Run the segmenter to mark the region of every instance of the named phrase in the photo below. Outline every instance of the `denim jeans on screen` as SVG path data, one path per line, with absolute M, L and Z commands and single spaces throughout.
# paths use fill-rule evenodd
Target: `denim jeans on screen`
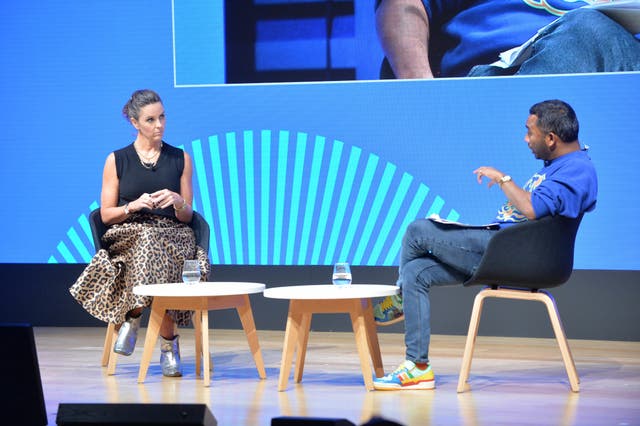
M 479 65 L 472 68 L 468 75 L 472 77 L 510 75 L 526 75 L 605 72 L 640 71 L 640 40 L 614 21 L 599 11 L 588 8 L 580 8 L 567 13 L 543 29 L 538 38 L 534 41 L 531 57 L 519 66 L 505 69 L 492 65 Z
M 437 223 L 427 219 L 418 219 L 410 224 L 404 235 L 401 248 L 398 284 L 401 288 L 403 299 L 403 307 L 405 318 L 405 331 L 406 359 L 419 363 L 425 363 L 429 361 L 428 354 L 431 332 L 430 323 L 430 304 L 429 293 L 432 286 L 439 286 L 461 284 L 472 275 L 479 263 L 489 241 L 496 231 L 480 228 L 468 228 Z

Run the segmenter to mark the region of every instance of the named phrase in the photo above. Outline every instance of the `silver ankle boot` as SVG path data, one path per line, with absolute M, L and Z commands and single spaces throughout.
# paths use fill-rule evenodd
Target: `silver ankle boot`
M 160 336 L 161 340 L 161 354 L 160 361 L 163 375 L 169 377 L 178 377 L 182 376 L 182 372 L 179 349 L 179 336 L 175 335 L 173 339 L 169 340 Z
M 137 339 L 137 335 L 141 320 L 141 316 L 135 317 L 137 318 L 130 317 L 121 325 L 114 347 L 114 352 L 123 355 L 128 356 L 133 353 Z

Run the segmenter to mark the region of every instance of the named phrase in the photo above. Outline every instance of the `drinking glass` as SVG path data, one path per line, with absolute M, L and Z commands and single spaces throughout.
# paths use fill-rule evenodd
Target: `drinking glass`
M 349 263 L 343 262 L 337 262 L 334 266 L 332 278 L 333 284 L 339 286 L 346 286 L 350 285 L 352 280 L 352 276 Z
M 185 260 L 183 265 L 182 278 L 183 282 L 189 284 L 193 284 L 200 281 L 201 275 L 200 268 L 199 264 L 197 260 Z

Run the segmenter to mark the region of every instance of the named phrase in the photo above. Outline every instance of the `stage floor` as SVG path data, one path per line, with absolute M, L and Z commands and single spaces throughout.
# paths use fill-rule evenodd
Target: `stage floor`
M 302 382 L 295 384 L 291 376 L 287 392 L 277 392 L 277 386 L 284 331 L 258 331 L 268 379 L 260 380 L 242 330 L 209 329 L 214 370 L 210 388 L 203 387 L 203 381 L 195 375 L 193 329 L 180 329 L 180 342 L 184 373 L 183 378 L 164 378 L 159 367 L 159 345 L 157 345 L 145 383 L 136 384 L 145 330 L 141 330 L 136 351 L 129 357 L 119 357 L 115 376 L 106 376 L 106 368 L 100 366 L 102 346 L 106 328 L 80 328 L 34 327 L 49 425 L 55 425 L 58 403 L 205 403 L 221 425 L 269 425 L 272 417 L 289 416 L 346 418 L 358 426 L 376 415 L 405 425 L 640 425 L 640 342 L 569 340 L 580 379 L 581 393 L 571 393 L 559 350 L 554 339 L 478 337 L 470 379 L 471 391 L 459 395 L 456 390 L 465 336 L 432 336 L 431 360 L 436 376 L 436 389 L 431 391 L 367 392 L 364 386 L 353 333 L 311 332 Z M 403 334 L 379 333 L 385 373 L 393 370 L 404 358 Z

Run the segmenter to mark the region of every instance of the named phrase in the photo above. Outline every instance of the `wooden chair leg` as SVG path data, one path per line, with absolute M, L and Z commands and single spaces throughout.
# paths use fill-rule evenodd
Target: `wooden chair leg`
M 112 352 L 114 340 L 115 324 L 109 323 L 107 328 L 104 342 L 103 349 L 101 364 L 105 368 L 108 364 L 110 355 Z
M 475 298 L 474 305 L 465 347 L 457 391 L 462 393 L 466 389 L 471 365 L 472 357 L 478 330 L 480 317 L 482 310 L 482 305 L 485 298 L 490 297 L 519 300 L 525 300 L 538 301 L 544 303 L 547 308 L 548 313 L 561 353 L 572 391 L 579 392 L 579 379 L 575 365 L 554 299 L 551 294 L 543 290 L 535 292 L 502 288 L 495 289 L 485 288 Z
M 565 366 L 571 389 L 574 392 L 579 392 L 579 379 L 575 365 L 575 363 L 568 344 L 564 330 L 557 308 L 555 301 L 551 294 L 545 291 L 538 292 L 543 296 L 542 298 L 547 308 L 552 326 L 560 349 Z
M 115 324 L 109 323 L 107 329 L 103 348 L 102 361 L 102 366 L 107 368 L 107 375 L 114 375 L 115 373 L 117 361 L 117 354 L 113 350 L 113 346 L 117 338 L 118 332 L 116 328 Z
M 484 300 L 487 296 L 487 289 L 484 289 L 477 294 L 475 298 L 466 341 L 458 384 L 457 392 L 461 393 L 465 391 L 467 387 L 467 381 L 469 376 L 475 344 L 481 316 Z

